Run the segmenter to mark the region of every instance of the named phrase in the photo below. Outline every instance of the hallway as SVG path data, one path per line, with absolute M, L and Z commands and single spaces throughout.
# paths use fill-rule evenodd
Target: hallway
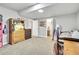
M 53 53 L 53 48 L 52 50 L 53 46 L 53 42 L 51 38 L 50 37 L 44 38 L 37 37 L 33 37 L 33 38 L 23 41 L 13 45 L 6 45 L 5 47 L 1 48 L 0 49 L 0 55 L 52 55 Z

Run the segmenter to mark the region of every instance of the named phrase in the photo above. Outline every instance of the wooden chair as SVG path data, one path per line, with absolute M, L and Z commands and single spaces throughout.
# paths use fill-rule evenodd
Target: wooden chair
M 64 44 L 63 40 L 59 39 L 59 34 L 60 36 L 59 30 L 58 28 L 56 32 L 57 36 L 56 34 L 57 38 L 56 43 L 54 45 L 54 50 L 56 55 L 63 55 L 64 45 Z
M 59 35 L 62 33 L 59 32 L 59 28 L 57 28 L 57 45 L 58 55 L 63 55 L 64 45 L 64 41 L 60 39 L 59 40 Z

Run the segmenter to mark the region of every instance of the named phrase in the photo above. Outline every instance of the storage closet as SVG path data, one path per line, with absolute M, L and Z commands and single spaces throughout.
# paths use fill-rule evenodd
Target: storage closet
M 9 42 L 10 44 L 14 44 L 21 41 L 25 40 L 25 35 L 24 24 L 24 20 L 20 19 L 16 19 L 10 18 L 9 21 Z

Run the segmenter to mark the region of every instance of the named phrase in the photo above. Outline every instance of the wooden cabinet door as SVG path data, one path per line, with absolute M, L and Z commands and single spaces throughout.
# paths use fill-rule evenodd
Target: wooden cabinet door
M 25 38 L 24 31 L 22 30 L 18 31 L 15 31 L 13 34 L 12 39 L 13 37 L 13 42 L 15 43 L 25 40 Z

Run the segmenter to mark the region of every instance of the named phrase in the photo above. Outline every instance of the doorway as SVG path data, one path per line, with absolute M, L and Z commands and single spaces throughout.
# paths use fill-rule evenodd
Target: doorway
M 53 33 L 53 18 L 49 18 L 51 19 L 47 19 L 47 37 L 52 37 Z

